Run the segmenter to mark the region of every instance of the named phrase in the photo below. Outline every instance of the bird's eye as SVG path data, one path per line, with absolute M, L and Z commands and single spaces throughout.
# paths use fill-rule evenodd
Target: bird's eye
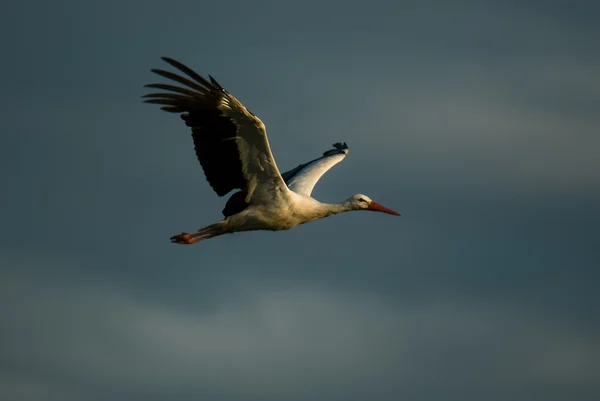
M 361 202 L 368 202 L 363 198 L 359 198 L 358 201 Z

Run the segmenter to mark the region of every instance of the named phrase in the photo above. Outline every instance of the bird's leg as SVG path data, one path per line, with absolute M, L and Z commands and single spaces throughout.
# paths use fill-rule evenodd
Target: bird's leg
M 183 233 L 170 237 L 172 243 L 185 244 L 189 245 L 204 240 L 228 233 L 229 231 L 226 226 L 221 223 L 215 223 L 217 224 L 210 225 L 200 229 L 195 233 Z

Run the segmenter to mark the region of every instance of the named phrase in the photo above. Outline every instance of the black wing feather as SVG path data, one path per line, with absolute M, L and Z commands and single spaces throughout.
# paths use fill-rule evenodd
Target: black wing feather
M 225 116 L 219 108 L 224 96 L 228 96 L 227 92 L 210 76 L 210 82 L 203 78 L 188 67 L 179 62 L 165 56 L 162 59 L 188 76 L 191 80 L 171 72 L 153 68 L 154 73 L 183 85 L 187 88 L 164 84 L 150 84 L 145 86 L 171 92 L 153 93 L 144 96 L 144 102 L 163 105 L 162 110 L 173 113 L 180 113 L 182 118 L 191 129 L 196 155 L 204 171 L 207 180 L 216 193 L 220 196 L 224 196 L 232 190 L 237 188 L 245 191 L 248 186 L 242 172 L 242 168 L 236 139 L 238 132 L 237 126 L 229 117 Z

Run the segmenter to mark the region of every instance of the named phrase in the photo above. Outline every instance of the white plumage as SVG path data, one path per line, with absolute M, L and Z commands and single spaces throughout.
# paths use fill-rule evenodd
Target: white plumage
M 333 145 L 339 152 L 334 151 L 329 154 L 326 152 L 323 157 L 308 163 L 305 167 L 300 170 L 286 182 L 290 190 L 296 193 L 310 196 L 317 182 L 326 172 L 345 158 L 348 152 L 348 148 L 346 144 L 342 145 L 338 144 Z
M 330 169 L 344 159 L 348 152 L 347 143 L 337 143 L 321 157 L 298 166 L 290 171 L 280 173 L 271 151 L 263 122 L 248 110 L 213 78 L 205 79 L 186 66 L 170 58 L 162 57 L 163 60 L 184 73 L 187 77 L 154 68 L 153 72 L 184 85 L 152 84 L 145 86 L 168 91 L 144 95 L 145 102 L 160 104 L 162 109 L 168 112 L 179 113 L 191 130 L 197 156 L 209 183 L 220 197 L 235 189 L 239 190 L 230 197 L 223 211 L 224 219 L 190 234 L 183 233 L 170 237 L 173 243 L 190 244 L 219 235 L 241 231 L 264 230 L 284 230 L 335 214 L 353 210 L 372 210 L 394 215 L 398 213 L 379 204 L 362 194 L 355 195 L 339 204 L 327 204 L 319 202 L 310 196 L 317 181 Z

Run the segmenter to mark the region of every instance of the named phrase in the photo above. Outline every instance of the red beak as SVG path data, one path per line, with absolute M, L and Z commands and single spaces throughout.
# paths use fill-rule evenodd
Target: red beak
M 367 209 L 368 210 L 369 210 L 381 212 L 393 215 L 400 216 L 400 213 L 399 213 L 384 206 L 373 201 L 372 200 Z

